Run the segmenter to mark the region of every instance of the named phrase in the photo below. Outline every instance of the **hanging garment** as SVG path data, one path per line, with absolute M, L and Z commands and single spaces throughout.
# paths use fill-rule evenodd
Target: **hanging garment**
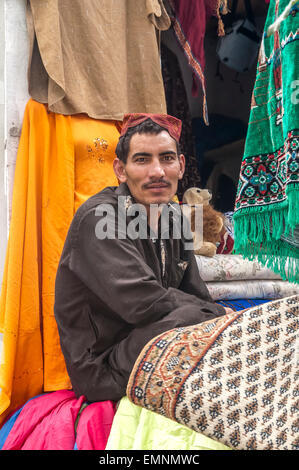
M 173 28 L 178 41 L 182 47 L 194 74 L 193 87 L 192 91 L 195 96 L 198 94 L 198 82 L 201 86 L 203 97 L 203 116 L 206 124 L 208 124 L 208 116 L 206 96 L 206 89 L 204 71 L 205 63 L 204 46 L 204 42 L 206 30 L 206 23 L 212 15 L 218 16 L 219 22 L 219 34 L 224 34 L 223 25 L 220 17 L 220 13 L 227 14 L 227 0 L 194 0 L 191 2 L 188 0 L 168 0 L 172 11 L 171 16 Z
M 113 121 L 102 121 L 90 119 L 87 115 L 76 115 L 71 117 L 70 122 L 75 149 L 75 162 L 74 183 L 75 187 L 74 192 L 75 196 L 74 205 L 74 211 L 92 195 L 98 192 L 99 188 L 105 188 L 105 187 L 118 184 L 117 179 L 114 173 L 112 166 L 113 161 L 116 156 L 114 152 L 119 137 L 120 123 Z
M 70 388 L 70 383 L 60 345 L 59 337 L 53 311 L 56 271 L 67 232 L 75 211 L 83 201 L 106 186 L 118 184 L 112 168 L 119 133 L 116 121 L 98 121 L 82 116 L 65 116 L 47 111 L 47 107 L 30 99 L 25 110 L 22 130 L 16 164 L 9 239 L 7 249 L 0 302 L 0 328 L 3 335 L 3 349 L 1 357 L 0 378 L 0 424 L 10 411 L 22 405 L 30 398 L 42 392 Z
M 234 219 L 235 241 L 235 251 L 250 259 L 256 258 L 262 263 L 281 275 L 283 279 L 299 283 L 299 171 L 299 111 L 298 88 L 299 56 L 299 15 L 293 0 L 274 0 L 270 2 L 264 30 L 264 35 L 259 54 L 255 86 L 253 91 L 250 116 L 236 199 Z
M 159 31 L 169 29 L 170 20 L 161 0 L 133 0 L 119 1 L 103 0 L 99 2 L 95 0 L 53 0 L 49 1 L 29 0 L 27 4 L 27 20 L 30 43 L 30 54 L 28 75 L 30 96 L 39 102 L 48 104 L 50 110 L 54 112 L 69 115 L 84 113 L 93 118 L 122 120 L 125 113 L 132 112 L 165 113 L 166 109 L 157 38 Z

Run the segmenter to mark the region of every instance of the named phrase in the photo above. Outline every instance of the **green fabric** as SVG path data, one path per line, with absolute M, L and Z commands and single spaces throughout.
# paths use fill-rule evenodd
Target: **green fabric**
M 226 446 L 165 417 L 134 404 L 125 396 L 120 402 L 117 411 L 115 415 L 107 444 L 106 450 L 232 450 Z
M 264 34 L 259 55 L 256 78 L 252 99 L 250 116 L 236 199 L 234 218 L 235 251 L 250 259 L 256 258 L 283 278 L 292 282 L 299 283 L 299 194 L 298 190 L 299 178 L 299 14 L 299 2 L 287 0 L 271 0 L 264 29 Z M 272 24 L 277 26 L 269 29 Z M 280 16 L 282 20 L 277 22 Z

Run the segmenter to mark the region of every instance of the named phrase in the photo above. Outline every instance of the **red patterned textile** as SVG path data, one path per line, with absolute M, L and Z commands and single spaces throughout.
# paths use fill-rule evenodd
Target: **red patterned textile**
M 181 132 L 182 124 L 181 120 L 169 115 L 164 114 L 129 113 L 124 116 L 121 132 L 121 137 L 127 132 L 129 128 L 134 127 L 149 119 L 160 125 L 161 127 L 165 128 L 174 139 L 179 142 Z
M 175 34 L 187 58 L 189 65 L 192 67 L 194 76 L 192 92 L 195 97 L 198 93 L 198 80 L 201 86 L 203 95 L 203 118 L 208 125 L 208 116 L 206 94 L 206 89 L 204 71 L 205 63 L 204 42 L 206 31 L 206 25 L 211 16 L 218 16 L 218 35 L 224 35 L 223 25 L 220 14 L 227 14 L 227 0 L 191 0 L 168 0 L 173 12 L 172 23 Z

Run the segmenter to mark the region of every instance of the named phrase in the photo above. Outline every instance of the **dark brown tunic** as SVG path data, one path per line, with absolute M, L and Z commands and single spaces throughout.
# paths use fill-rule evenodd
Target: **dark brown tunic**
M 125 395 L 127 382 L 134 363 L 141 350 L 150 339 L 163 332 L 176 327 L 196 324 L 225 314 L 223 307 L 213 302 L 204 283 L 200 277 L 193 252 L 185 249 L 183 240 L 175 239 L 163 240 L 164 249 L 161 254 L 160 238 L 154 241 L 149 237 L 145 239 L 99 239 L 96 235 L 96 224 L 105 217 L 97 215 L 97 207 L 103 203 L 112 205 L 118 214 L 118 195 L 127 203 L 132 200 L 127 186 L 123 184 L 118 187 L 109 187 L 92 197 L 78 209 L 69 230 L 57 272 L 55 298 L 55 315 L 59 330 L 61 345 L 69 375 L 76 395 L 84 395 L 88 401 L 118 400 Z M 126 223 L 134 218 L 127 214 Z

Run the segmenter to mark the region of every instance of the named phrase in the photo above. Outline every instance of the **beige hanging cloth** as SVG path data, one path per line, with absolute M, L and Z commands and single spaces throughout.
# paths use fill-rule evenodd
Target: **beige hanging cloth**
M 160 30 L 168 30 L 171 22 L 161 0 L 65 0 L 27 0 L 27 24 L 30 42 L 30 54 L 28 74 L 30 96 L 39 103 L 47 103 L 50 111 L 67 115 L 86 113 L 89 117 L 100 119 L 122 120 L 126 112 L 166 113 L 166 103 L 160 63 L 159 46 L 157 38 Z

